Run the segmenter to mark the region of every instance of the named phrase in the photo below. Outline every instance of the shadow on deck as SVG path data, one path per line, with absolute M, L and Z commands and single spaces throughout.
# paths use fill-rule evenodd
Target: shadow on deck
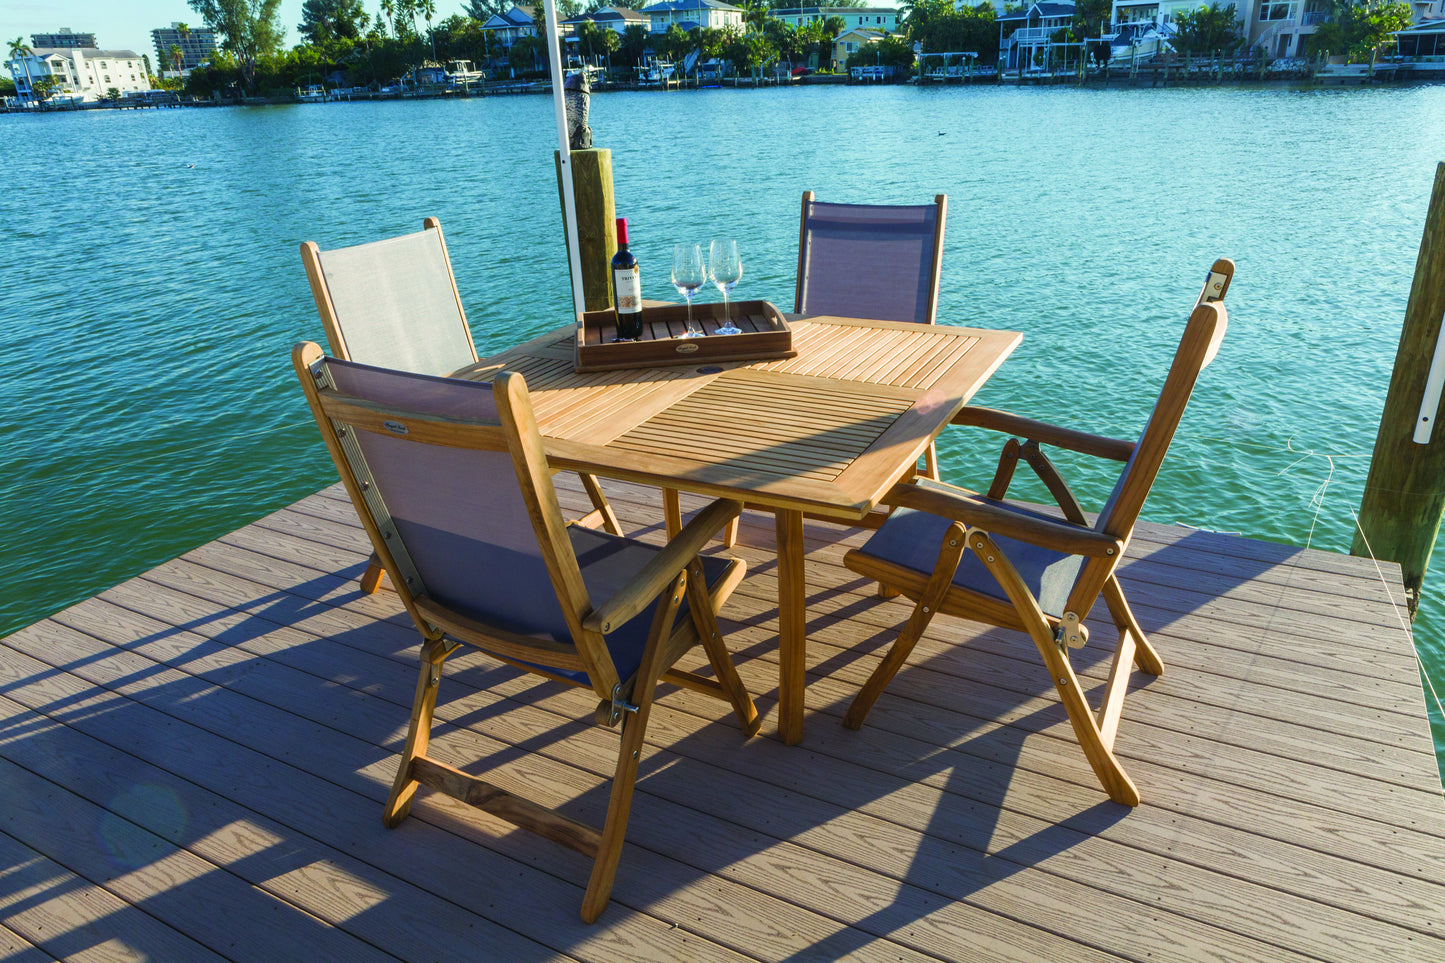
M 907 614 L 906 602 L 881 600 L 839 560 L 859 534 L 821 523 L 808 526 L 809 713 L 802 747 L 776 741 L 776 590 L 772 518 L 745 514 L 740 548 L 750 574 L 724 611 L 730 646 L 765 718 L 762 736 L 746 741 L 721 703 L 673 690 L 656 707 L 613 903 L 594 927 L 577 919 L 587 860 L 425 790 L 404 826 L 387 832 L 380 821 L 415 686 L 417 636 L 392 593 L 358 594 L 366 541 L 343 494 L 331 488 L 0 641 L 0 958 L 25 960 L 87 954 L 175 959 L 684 959 L 1095 960 L 1130 959 L 1336 960 L 1444 959 L 1445 837 L 1440 785 L 1409 639 L 1390 601 L 1401 589 L 1359 559 L 1177 528 L 1141 525 L 1121 579 L 1168 668 L 1129 699 L 1115 749 L 1145 796 L 1137 811 L 1115 805 L 1099 790 L 1026 636 L 938 619 L 858 733 L 841 728 L 840 716 Z M 516 785 L 587 820 L 601 819 L 617 733 L 588 725 L 594 698 L 467 653 L 449 661 L 432 751 L 459 767 L 502 765 Z M 626 530 L 661 536 L 656 492 L 608 484 Z M 1100 645 L 1074 655 L 1097 700 L 1109 653 Z M 587 506 L 579 491 L 562 492 L 566 508 Z

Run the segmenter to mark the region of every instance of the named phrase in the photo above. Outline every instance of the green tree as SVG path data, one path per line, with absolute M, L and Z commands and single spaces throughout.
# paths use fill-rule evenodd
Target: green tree
M 52 74 L 48 74 L 32 82 L 30 86 L 35 96 L 42 102 L 48 101 L 54 94 L 60 91 L 63 86 L 61 79 L 57 76 Z
M 25 41 L 23 35 L 9 42 L 9 59 L 12 63 L 16 60 L 21 60 L 27 81 L 27 87 L 34 96 L 34 82 L 30 71 L 29 58 L 34 55 L 34 50 Z
M 1369 62 L 1380 47 L 1393 41 L 1393 32 L 1408 28 L 1414 20 L 1409 5 L 1398 0 L 1331 0 L 1329 21 L 1317 27 L 1309 42 L 1308 49 L 1312 56 L 1325 51 L 1344 54 L 1349 62 Z
M 169 48 L 167 53 L 173 64 L 175 72 L 179 75 L 181 71 L 182 67 L 183 54 L 182 49 L 178 44 L 172 44 Z
M 973 7 L 966 7 L 956 10 L 927 10 L 917 22 L 910 21 L 909 39 L 922 45 L 923 51 L 931 53 L 954 52 L 976 52 L 980 63 L 993 63 L 997 60 L 998 29 L 992 4 L 985 2 Z
M 114 103 L 118 102 L 121 98 L 121 91 L 116 87 L 112 86 L 107 88 L 105 96 L 105 100 Z
M 254 89 L 259 59 L 274 54 L 279 47 L 284 31 L 279 22 L 281 0 L 187 0 L 190 7 L 201 16 L 206 24 L 222 37 L 221 48 L 234 56 L 239 65 L 243 85 L 248 89 Z
M 302 21 L 297 28 L 301 37 L 313 44 L 321 45 L 340 39 L 355 40 L 360 39 L 369 21 L 361 0 L 304 0 L 302 7 Z
M 651 37 L 649 28 L 640 24 L 631 24 L 625 30 L 621 38 L 621 52 L 626 62 L 634 65 L 640 63 L 644 52 L 651 42 Z
M 14 97 L 17 93 L 16 85 L 12 79 L 4 77 L 0 77 L 0 97 Z
M 435 0 L 416 0 L 416 9 L 423 17 L 427 24 L 429 38 L 431 42 L 433 58 L 435 62 L 436 56 L 435 36 L 432 27 L 432 21 L 436 11 Z
M 770 17 L 764 25 L 764 34 L 772 49 L 777 52 L 779 59 L 792 64 L 799 58 L 803 50 L 802 40 L 795 26 Z
M 390 32 L 393 37 L 395 36 L 394 16 L 396 11 L 395 0 L 380 0 L 380 7 L 381 13 L 385 18 Z
M 1193 11 L 1179 11 L 1174 14 L 1175 35 L 1170 44 L 1185 54 L 1200 52 L 1228 51 L 1237 48 L 1242 43 L 1234 2 L 1222 8 L 1217 0 L 1208 6 L 1202 6 Z
M 901 37 L 895 36 L 886 36 L 881 41 L 860 45 L 859 49 L 850 54 L 847 61 L 847 67 L 880 65 L 911 69 L 914 63 L 915 58 L 911 44 Z
M 763 33 L 756 31 L 749 31 L 739 34 L 729 46 L 726 55 L 733 64 L 739 74 L 752 74 L 775 57 L 776 53 Z
M 480 22 L 484 23 L 493 16 L 499 16 L 511 8 L 512 4 L 506 0 L 470 0 L 462 4 L 462 8 L 472 18 Z
M 611 55 L 620 49 L 621 41 L 616 31 L 607 28 L 603 28 L 599 39 L 600 51 L 605 58 L 609 71 L 611 67 Z
M 653 41 L 654 47 L 660 51 L 669 60 L 675 63 L 680 63 L 697 45 L 696 41 L 693 36 L 674 23 L 669 28 L 665 34 Z

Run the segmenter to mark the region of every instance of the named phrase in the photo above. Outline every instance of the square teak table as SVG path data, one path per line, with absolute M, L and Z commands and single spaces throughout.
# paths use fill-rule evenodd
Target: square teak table
M 921 453 L 1022 340 L 1017 332 L 804 315 L 792 321 L 796 357 L 782 360 L 626 369 L 580 374 L 573 372 L 573 326 L 555 331 L 478 363 L 457 375 L 482 380 L 501 368 L 524 375 L 553 466 L 741 501 L 776 514 L 779 597 L 779 730 L 786 744 L 802 741 L 805 686 L 805 609 L 803 517 L 806 512 L 846 522 L 863 520 L 893 485 L 914 471 Z

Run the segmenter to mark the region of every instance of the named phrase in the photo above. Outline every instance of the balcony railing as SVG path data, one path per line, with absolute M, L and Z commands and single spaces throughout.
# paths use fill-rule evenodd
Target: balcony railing
M 1326 22 L 1329 18 L 1330 14 L 1326 11 L 1314 11 L 1305 13 L 1302 18 L 1302 25 L 1307 26 L 1314 26 Z

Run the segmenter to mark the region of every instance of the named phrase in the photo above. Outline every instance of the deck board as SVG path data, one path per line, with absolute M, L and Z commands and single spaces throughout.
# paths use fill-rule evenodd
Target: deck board
M 905 601 L 880 599 L 840 561 L 865 535 L 822 523 L 807 524 L 808 718 L 804 745 L 785 748 L 772 733 L 777 699 L 776 568 L 771 517 L 746 513 L 737 550 L 750 572 L 724 611 L 728 643 L 765 719 L 762 737 L 746 740 L 718 702 L 669 690 L 656 705 L 613 905 L 592 928 L 576 919 L 587 861 L 429 792 L 398 831 L 379 824 L 415 682 L 417 637 L 392 593 L 358 594 L 366 541 L 343 494 L 331 487 L 0 641 L 0 784 L 23 800 L 0 824 L 0 944 L 7 957 L 282 958 L 456 958 L 613 960 L 1000 959 L 1436 960 L 1445 956 L 1438 906 L 1445 905 L 1445 836 L 1440 783 L 1409 638 L 1394 610 L 1400 576 L 1357 559 L 1163 525 L 1141 525 L 1121 578 L 1168 668 L 1156 681 L 1137 676 L 1115 747 L 1145 797 L 1136 811 L 1115 806 L 1099 791 L 1026 638 L 956 620 L 937 620 L 858 733 L 837 722 L 908 612 Z M 458 766 L 501 762 L 499 778 L 585 819 L 600 817 L 616 734 L 583 724 L 593 698 L 464 652 L 448 663 L 433 749 Z M 660 540 L 661 505 L 654 490 L 604 482 L 626 530 Z M 1075 654 L 1082 681 L 1097 694 L 1108 668 L 1100 645 Z M 590 508 L 573 475 L 559 476 L 565 510 Z M 116 852 L 95 846 L 94 826 L 115 827 Z M 167 805 L 137 806 L 138 793 L 161 794 Z

